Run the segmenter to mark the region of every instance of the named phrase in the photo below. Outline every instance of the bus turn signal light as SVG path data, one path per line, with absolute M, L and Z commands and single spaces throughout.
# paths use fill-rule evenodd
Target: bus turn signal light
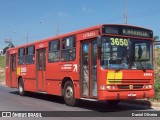
M 145 85 L 144 88 L 148 89 L 152 89 L 152 85 Z

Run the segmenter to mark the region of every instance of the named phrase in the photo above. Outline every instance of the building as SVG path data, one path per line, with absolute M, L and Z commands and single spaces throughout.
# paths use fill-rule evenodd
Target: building
M 160 41 L 155 41 L 154 43 L 154 47 L 155 49 L 160 48 Z

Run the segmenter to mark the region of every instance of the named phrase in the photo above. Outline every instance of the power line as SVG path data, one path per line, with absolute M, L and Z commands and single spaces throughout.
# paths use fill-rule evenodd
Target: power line
M 122 15 L 120 14 L 112 0 L 109 0 L 115 11 L 122 21 L 124 24 L 125 22 Z
M 160 9 L 159 8 L 157 9 L 146 9 L 142 11 L 143 10 L 135 12 L 130 12 L 129 16 L 132 17 L 146 17 L 156 15 L 160 15 Z

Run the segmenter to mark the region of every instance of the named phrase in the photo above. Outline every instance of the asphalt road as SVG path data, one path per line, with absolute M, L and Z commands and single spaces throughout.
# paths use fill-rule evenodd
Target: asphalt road
M 21 96 L 19 96 L 17 89 L 9 88 L 5 86 L 1 86 L 0 84 L 0 111 L 62 111 L 62 112 L 62 117 L 58 117 L 54 117 L 54 119 L 60 119 L 60 120 L 65 118 L 65 120 L 78 119 L 83 119 L 102 120 L 106 120 L 106 117 L 86 117 L 88 118 L 81 117 L 63 117 L 63 114 L 66 114 L 63 111 L 78 111 L 87 112 L 87 115 L 90 111 L 94 113 L 94 114 L 99 113 L 101 113 L 111 115 L 109 114 L 114 113 L 112 117 L 107 117 L 107 120 L 111 120 L 115 119 L 122 120 L 129 119 L 126 117 L 113 117 L 122 113 L 123 114 L 132 111 L 132 110 L 140 112 L 143 111 L 155 111 L 155 110 L 149 107 L 145 107 L 143 106 L 130 104 L 122 102 L 117 106 L 113 107 L 108 105 L 107 102 L 98 102 L 84 101 L 80 101 L 80 104 L 76 107 L 70 107 L 65 105 L 62 97 L 55 96 L 42 94 L 36 93 L 30 93 L 23 97 Z M 140 119 L 150 120 L 152 118 L 150 117 L 141 117 Z M 0 120 L 5 119 L 3 120 L 8 120 L 9 118 L 0 118 Z M 139 119 L 136 117 L 130 117 L 130 119 Z M 67 114 L 72 114 L 74 116 L 75 112 L 71 112 Z M 12 119 L 18 120 L 18 118 L 11 118 L 10 119 L 14 120 Z M 158 117 L 154 117 L 154 119 L 159 119 Z M 53 120 L 53 118 L 48 118 L 46 119 L 51 119 Z M 40 118 L 43 119 L 45 118 Z

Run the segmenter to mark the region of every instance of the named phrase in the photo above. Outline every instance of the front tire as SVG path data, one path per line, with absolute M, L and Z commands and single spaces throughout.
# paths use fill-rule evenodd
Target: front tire
M 24 96 L 25 94 L 24 85 L 23 80 L 24 79 L 20 78 L 18 84 L 18 88 L 19 94 L 20 96 Z
M 64 86 L 64 95 L 63 93 L 64 97 L 64 100 L 66 104 L 66 105 L 71 106 L 75 106 L 77 101 L 75 98 L 74 86 L 73 85 L 71 81 L 67 81 Z

